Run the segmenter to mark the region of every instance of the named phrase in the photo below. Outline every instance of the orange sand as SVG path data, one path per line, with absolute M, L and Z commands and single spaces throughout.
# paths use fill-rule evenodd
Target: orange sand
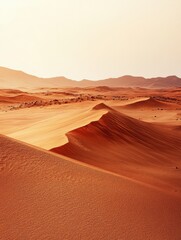
M 93 240 L 109 239 L 138 240 L 142 239 L 159 240 L 179 240 L 181 235 L 181 103 L 180 79 L 176 77 L 148 79 L 126 76 L 122 78 L 93 82 L 84 80 L 78 83 L 62 77 L 58 78 L 42 79 L 21 72 L 8 69 L 0 68 L 0 96 L 0 127 L 0 163 L 0 240 L 28 239 L 35 240 L 80 239 Z M 140 84 L 151 89 L 131 88 Z M 112 88 L 116 85 L 125 84 L 126 88 L 118 87 Z M 164 89 L 152 89 L 163 85 Z M 61 88 L 69 84 L 70 88 Z
M 1 239 L 38 239 L 42 240 L 55 239 L 85 239 L 89 240 L 98 239 L 118 239 L 133 240 L 147 239 L 162 240 L 179 239 L 181 235 L 180 221 L 181 217 L 181 209 L 180 198 L 170 195 L 134 181 L 85 165 L 79 163 L 64 157 L 53 154 L 8 138 L 1 136 L 0 139 L 1 153 L 0 192 L 1 196 L 0 201 L 0 233 Z

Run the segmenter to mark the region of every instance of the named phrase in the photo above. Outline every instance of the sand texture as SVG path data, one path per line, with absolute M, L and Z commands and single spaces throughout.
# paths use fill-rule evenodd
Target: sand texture
M 129 240 L 133 239 L 176 240 L 180 238 L 181 234 L 181 229 L 179 223 L 181 219 L 181 209 L 180 198 L 165 193 L 120 176 L 115 175 L 68 159 L 64 157 L 56 155 L 5 137 L 1 135 L 0 139 L 1 153 L 0 192 L 1 196 L 0 201 L 0 239 L 82 239 L 122 239 Z

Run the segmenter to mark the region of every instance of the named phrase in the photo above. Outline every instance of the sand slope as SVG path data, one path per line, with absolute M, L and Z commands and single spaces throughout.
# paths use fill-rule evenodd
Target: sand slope
M 52 149 L 52 151 L 71 157 L 80 161 L 88 163 L 113 172 L 133 178 L 140 181 L 146 182 L 156 187 L 162 188 L 170 192 L 175 192 L 181 195 L 181 163 L 180 159 L 181 153 L 181 135 L 179 134 L 171 128 L 140 121 L 120 113 L 114 110 L 110 110 L 97 121 L 92 122 L 85 126 L 79 128 L 67 133 L 67 135 L 69 142 L 62 146 Z M 97 108 L 99 109 L 100 105 Z
M 8 133 L 8 136 L 12 137 L 19 140 L 41 147 L 45 149 L 49 149 L 66 143 L 67 141 L 66 133 L 72 130 L 99 119 L 107 110 L 94 111 L 90 112 L 90 106 L 85 104 L 85 107 L 82 103 L 80 107 L 78 103 L 75 107 L 70 106 L 67 104 L 66 106 L 58 107 L 55 109 L 46 109 L 46 112 L 43 108 L 33 111 L 34 110 L 27 111 L 27 118 L 23 110 L 22 114 L 17 121 L 13 121 L 18 124 L 13 128 L 13 126 L 6 128 L 8 132 L 12 127 L 12 132 Z M 34 118 L 32 123 L 31 120 L 31 113 Z M 28 124 L 27 127 L 25 124 Z M 21 114 L 21 110 L 19 113 Z M 22 129 L 21 128 L 24 125 Z M 4 133 L 7 134 L 7 132 Z
M 53 240 L 61 239 L 74 240 L 84 239 L 89 240 L 106 239 L 141 240 L 139 239 L 160 240 L 178 240 L 181 235 L 180 221 L 181 217 L 181 199 L 153 189 L 121 177 L 116 176 L 78 163 L 52 154 L 5 137 L 1 135 L 0 138 L 1 153 L 0 162 L 0 213 L 0 239 L 14 240 L 15 239 L 22 240 L 26 239 Z
M 159 101 L 151 97 L 147 99 L 142 101 L 138 101 L 134 103 L 129 104 L 125 106 L 124 107 L 124 108 L 129 109 L 134 109 L 132 110 L 141 109 L 146 109 L 144 110 L 149 109 L 173 109 L 177 107 L 179 107 L 175 104 L 167 103 Z

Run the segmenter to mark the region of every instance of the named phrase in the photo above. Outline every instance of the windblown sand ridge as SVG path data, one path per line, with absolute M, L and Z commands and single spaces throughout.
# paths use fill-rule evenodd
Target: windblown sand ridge
M 140 101 L 126 105 L 125 107 L 124 105 L 124 108 L 131 109 L 157 109 L 155 108 L 164 109 L 173 109 L 177 107 L 179 107 L 175 104 L 167 103 L 159 101 L 151 97 L 150 98 L 146 100 Z
M 83 162 L 85 162 L 113 172 L 133 178 L 167 190 L 173 192 L 181 193 L 181 186 L 180 182 L 181 178 L 180 172 L 181 166 L 180 158 L 181 154 L 181 141 L 180 134 L 176 134 L 176 131 L 168 127 L 161 127 L 157 125 L 140 121 L 132 118 L 113 110 L 110 110 L 97 121 L 96 121 L 67 133 L 68 143 L 62 146 L 52 149 L 52 151 L 65 155 Z M 98 109 L 105 108 L 105 105 L 98 105 L 92 109 Z M 175 170 L 177 166 L 180 170 Z
M 66 143 L 67 139 L 65 135 L 67 132 L 97 120 L 107 111 L 103 109 L 99 111 L 90 111 L 90 106 L 85 105 L 85 107 L 82 103 L 79 107 L 77 103 L 78 110 L 76 107 L 69 109 L 70 105 L 63 106 L 60 108 L 58 107 L 51 112 L 51 109 L 46 109 L 30 110 L 31 111 L 26 110 L 27 115 L 30 120 L 24 119 L 24 113 L 21 114 L 17 120 L 17 126 L 9 126 L 7 129 L 5 128 L 4 134 L 14 138 L 46 149 L 50 149 L 56 146 L 62 145 Z M 35 120 L 31 119 L 31 114 L 35 116 Z M 13 113 L 11 113 L 11 118 L 13 117 Z
M 103 103 L 102 103 L 95 105 L 93 108 L 93 110 L 104 110 L 102 109 L 107 110 L 112 110 L 111 107 L 110 107 Z

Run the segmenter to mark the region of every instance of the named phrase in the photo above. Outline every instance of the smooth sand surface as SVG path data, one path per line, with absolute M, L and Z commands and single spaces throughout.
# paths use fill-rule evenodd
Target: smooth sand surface
M 50 149 L 54 147 L 67 142 L 66 133 L 76 128 L 80 127 L 89 123 L 97 120 L 106 112 L 105 110 L 99 111 L 90 111 L 92 103 L 87 104 L 81 103 L 83 104 L 70 105 L 54 107 L 45 109 L 43 108 L 28 109 L 24 109 L 17 111 L 12 111 L 5 113 L 1 114 L 2 116 L 0 120 L 1 126 L 3 126 L 1 133 L 5 134 L 16 139 L 25 141 L 26 142 L 46 149 Z M 13 121 L 13 125 L 10 124 L 10 121 Z
M 143 185 L 129 179 L 102 171 L 87 165 L 83 165 L 79 163 L 62 156 L 54 155 L 50 153 L 3 136 L 1 134 L 0 141 L 1 150 L 0 177 L 0 213 L 0 239 L 6 239 L 11 240 L 38 239 L 42 240 L 51 239 L 64 239 L 71 240 L 88 239 L 86 240 L 109 239 L 138 240 L 142 239 L 157 240 L 179 240 L 181 235 L 180 221 L 181 219 L 181 199 L 150 187 L 143 184 Z

